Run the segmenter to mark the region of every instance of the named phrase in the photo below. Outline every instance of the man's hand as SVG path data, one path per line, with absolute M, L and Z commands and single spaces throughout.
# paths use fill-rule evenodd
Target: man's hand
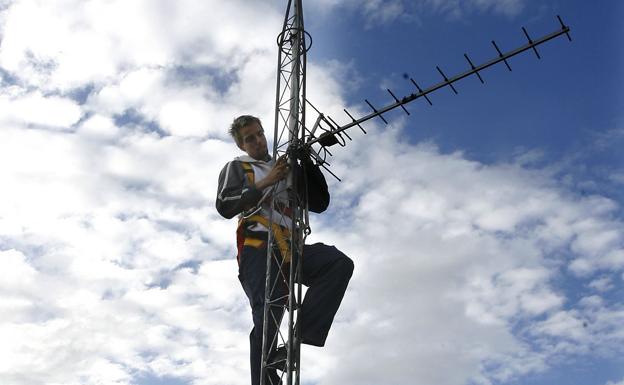
M 259 181 L 255 183 L 256 188 L 262 190 L 274 184 L 287 177 L 289 170 L 289 166 L 287 160 L 285 156 L 281 156 L 277 161 L 272 169 L 266 177 Z

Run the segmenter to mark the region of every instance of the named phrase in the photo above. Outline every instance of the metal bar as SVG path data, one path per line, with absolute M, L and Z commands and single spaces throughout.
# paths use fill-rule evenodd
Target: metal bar
M 569 33 L 569 29 L 564 23 L 559 15 L 556 15 L 557 18 L 560 23 L 562 30 L 565 30 L 565 33 L 567 37 L 570 42 L 572 41 L 571 37 Z
M 335 178 L 339 181 L 341 182 L 341 179 L 337 176 L 327 167 L 326 166 L 325 164 L 320 164 L 321 168 L 322 167 L 328 172 Z
M 562 29 L 548 34 L 536 40 L 532 43 L 528 43 L 520 47 L 503 54 L 496 58 L 490 60 L 472 69 L 459 74 L 451 78 L 447 81 L 440 82 L 424 90 L 419 90 L 419 94 L 412 94 L 405 97 L 399 102 L 394 103 L 382 108 L 377 111 L 354 120 L 350 123 L 344 125 L 333 132 L 336 133 L 341 132 L 371 119 L 396 108 L 403 104 L 406 104 L 420 97 L 425 97 L 429 94 L 445 86 L 449 83 L 454 83 L 466 77 L 476 73 L 508 59 L 534 47 L 553 39 L 564 34 L 569 34 L 570 28 L 565 25 Z M 305 144 L 311 145 L 317 142 L 319 139 L 312 139 Z M 415 85 L 417 84 L 411 79 Z
M 443 77 L 445 81 L 451 88 L 454 92 L 456 94 L 458 94 L 457 90 L 453 87 L 452 83 L 449 83 L 449 79 L 446 76 L 442 71 L 439 66 L 436 66 L 436 68 L 438 71 Z
M 522 29 L 525 35 L 526 36 L 529 43 L 532 44 L 533 42 L 525 28 L 526 27 L 522 27 Z M 532 46 L 533 50 L 535 53 L 538 59 L 542 59 L 541 58 L 535 46 Z
M 381 112 L 378 112 L 374 106 L 366 99 L 365 100 L 365 101 L 371 108 L 382 121 L 384 121 L 385 124 L 389 124 L 388 123 L 383 116 Z
M 311 130 L 309 135 L 312 136 L 313 136 L 315 132 L 320 125 L 320 122 L 323 118 L 323 114 L 319 114 L 319 115 L 313 126 L 312 130 Z
M 342 110 L 352 119 L 352 122 L 356 122 L 356 121 L 352 115 L 345 109 Z M 357 126 L 362 130 L 364 134 L 368 134 L 367 133 L 362 126 L 358 123 L 357 122 Z
M 340 127 L 340 125 L 335 122 L 330 116 L 327 116 L 327 117 L 331 122 L 334 126 L 335 127 Z M 343 131 L 345 132 L 341 132 L 350 140 L 352 140 L 352 138 L 348 135 L 346 131 Z
M 421 95 L 424 96 L 427 101 L 431 106 L 433 104 L 427 96 L 427 92 L 426 94 L 420 87 L 413 79 L 414 78 L 410 78 L 410 80 L 416 87 Z
M 401 103 L 400 102 L 397 98 L 392 92 L 390 89 L 386 89 L 397 103 Z M 404 111 L 407 115 L 410 115 L 409 111 L 401 104 L 400 106 Z
M 273 156 L 276 160 L 279 155 L 290 154 L 290 150 L 303 141 L 305 137 L 314 132 L 322 122 L 322 115 L 310 134 L 305 126 L 306 88 L 306 53 L 308 46 L 306 42 L 307 35 L 304 29 L 303 20 L 302 0 L 288 0 L 282 32 L 278 36 L 278 68 L 275 116 L 275 131 L 273 149 Z M 286 257 L 275 248 L 275 237 L 272 226 L 269 226 L 267 248 L 267 270 L 265 290 L 264 319 L 260 385 L 275 382 L 267 380 L 267 367 L 278 342 L 286 348 L 285 370 L 281 374 L 279 383 L 286 385 L 298 385 L 300 381 L 300 358 L 296 335 L 295 317 L 299 317 L 301 286 L 296 286 L 296 275 L 300 273 L 300 264 L 291 263 L 288 268 L 281 268 Z M 299 199 L 297 179 L 293 165 L 294 157 L 288 157 L 292 172 L 288 178 L 288 205 L 293 211 L 293 217 L 287 220 L 291 228 L 290 253 L 301 254 L 302 229 L 307 226 L 307 217 Z M 280 327 L 285 310 L 289 310 L 287 331 L 282 331 Z M 271 211 L 269 218 L 271 224 L 278 194 L 273 194 L 270 205 Z M 285 282 L 287 287 L 284 295 L 278 291 L 280 282 Z M 277 224 L 287 226 L 284 219 Z M 275 335 L 269 335 L 270 329 L 275 330 Z
M 323 150 L 328 154 L 333 157 L 333 154 L 326 148 L 328 147 L 322 147 Z M 326 163 L 328 162 L 323 162 Z
M 306 99 L 305 102 L 309 104 L 318 114 L 322 114 L 310 101 Z
M 513 71 L 512 70 L 510 66 L 505 57 L 493 39 L 491 42 L 499 54 L 499 57 L 502 58 L 503 61 L 507 67 L 509 71 Z M 529 44 L 531 44 L 530 42 Z
M 269 316 L 272 293 L 270 289 L 271 285 L 272 259 L 274 236 L 273 231 L 270 231 L 275 207 L 275 202 L 271 198 L 269 222 L 270 224 L 267 236 L 266 267 L 265 288 L 265 302 L 263 310 L 262 352 L 261 357 L 260 384 L 266 385 L 268 356 L 269 358 L 271 345 L 268 340 L 269 323 L 272 322 Z M 273 158 L 277 159 L 278 142 L 281 135 L 279 131 L 281 114 L 280 111 L 280 103 L 288 86 L 288 81 L 283 74 L 282 50 L 283 42 L 279 42 L 279 34 L 278 36 L 278 55 L 277 66 L 276 99 L 274 137 Z M 282 31 L 286 30 L 288 23 L 288 16 L 286 16 L 283 25 Z M 286 82 L 283 93 L 281 90 L 282 83 L 281 82 L 283 77 Z M 287 15 L 291 5 L 291 0 L 289 0 L 287 6 Z
M 297 349 L 295 338 L 295 312 L 300 313 L 295 309 L 298 300 L 295 294 L 295 289 L 297 285 L 295 278 L 297 274 L 301 274 L 302 255 L 301 251 L 302 227 L 302 208 L 299 201 L 298 180 L 299 176 L 295 173 L 297 160 L 293 157 L 289 157 L 291 170 L 290 175 L 292 194 L 289 200 L 292 207 L 291 234 L 290 261 L 288 283 L 289 294 L 288 301 L 288 332 L 286 344 L 287 348 L 286 385 L 299 384 L 299 364 L 296 353 Z M 296 128 L 289 140 L 289 147 L 306 137 L 301 127 L 305 124 L 305 76 L 306 58 L 305 35 L 304 30 L 302 0 L 295 0 L 295 19 L 292 27 L 296 32 L 292 43 L 294 60 L 292 72 L 296 73 L 291 94 L 293 102 L 290 111 Z M 294 258 L 298 256 L 296 264 Z
M 464 56 L 470 65 L 473 71 L 474 69 L 475 71 L 475 67 L 474 65 L 466 53 L 464 53 Z M 481 82 L 483 85 L 484 83 L 484 81 L 478 71 L 475 72 L 475 73 Z

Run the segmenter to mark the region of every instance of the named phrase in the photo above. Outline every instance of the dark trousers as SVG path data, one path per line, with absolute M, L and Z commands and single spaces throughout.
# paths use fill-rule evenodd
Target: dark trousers
M 300 339 L 302 343 L 318 346 L 324 346 L 330 328 L 345 292 L 354 267 L 352 260 L 333 246 L 328 246 L 320 243 L 309 245 L 304 245 L 301 283 L 308 287 L 299 315 L 299 319 L 301 334 Z M 240 259 L 239 276 L 242 286 L 250 302 L 254 326 L 250 334 L 250 352 L 252 384 L 256 385 L 260 384 L 266 273 L 266 248 L 257 248 L 245 246 L 242 251 Z M 265 384 L 279 384 L 279 377 L 274 369 L 268 369 Z M 275 291 L 274 298 L 287 294 L 287 286 L 283 285 Z M 268 315 L 278 320 L 282 317 L 283 310 L 274 307 L 273 314 Z M 273 276 L 270 282 L 275 282 L 275 277 L 278 273 L 278 266 L 275 262 L 272 268 Z M 272 341 L 277 331 L 275 327 L 271 327 L 268 334 L 269 341 Z

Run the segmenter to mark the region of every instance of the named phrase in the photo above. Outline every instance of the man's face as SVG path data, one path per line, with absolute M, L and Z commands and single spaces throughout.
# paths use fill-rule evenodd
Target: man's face
M 241 137 L 241 142 L 238 147 L 245 152 L 251 157 L 257 160 L 264 160 L 268 155 L 267 143 L 263 128 L 258 123 L 254 122 L 241 128 L 239 132 Z

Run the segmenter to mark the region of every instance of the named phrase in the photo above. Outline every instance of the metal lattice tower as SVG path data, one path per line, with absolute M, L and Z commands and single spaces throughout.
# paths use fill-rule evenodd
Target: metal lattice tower
M 295 168 L 296 157 L 290 156 L 288 160 L 292 171 L 287 181 L 285 191 L 274 191 L 271 206 L 272 214 L 284 202 L 277 197 L 286 195 L 288 202 L 282 211 L 290 212 L 291 218 L 282 217 L 281 223 L 276 224 L 291 230 L 287 241 L 288 253 L 280 252 L 280 240 L 271 223 L 267 245 L 267 264 L 261 380 L 261 385 L 278 385 L 266 383 L 266 368 L 285 365 L 281 380 L 287 384 L 299 384 L 300 372 L 300 342 L 295 341 L 298 311 L 301 307 L 302 288 L 295 278 L 301 275 L 301 258 L 305 237 L 309 231 L 307 216 L 307 206 L 297 188 L 298 184 Z M 278 159 L 302 144 L 305 136 L 303 125 L 305 121 L 305 91 L 306 53 L 311 42 L 304 29 L 302 6 L 302 0 L 289 0 L 282 31 L 278 36 L 278 56 L 277 83 L 273 158 Z M 286 346 L 286 362 L 271 362 L 277 346 Z M 286 310 L 288 319 L 286 330 L 280 327 Z M 296 259 L 298 263 L 285 263 Z
M 570 41 L 569 29 L 557 15 L 561 28 L 534 41 L 523 26 L 523 32 L 528 42 L 513 50 L 504 53 L 495 42 L 491 42 L 498 56 L 479 65 L 474 65 L 468 54 L 463 54 L 471 69 L 448 78 L 440 68 L 435 67 L 444 80 L 423 90 L 413 79 L 409 78 L 416 91 L 399 99 L 391 90 L 387 90 L 392 99 L 391 104 L 376 109 L 369 101 L 365 100 L 372 112 L 357 119 L 345 109 L 348 121 L 342 125 L 321 112 L 306 99 L 306 54 L 311 45 L 311 36 L 304 30 L 302 0 L 288 0 L 282 32 L 277 37 L 278 52 L 277 81 L 273 159 L 287 156 L 291 171 L 286 183 L 276 184 L 271 193 L 271 204 L 267 248 L 267 265 L 261 371 L 261 385 L 300 384 L 300 341 L 296 338 L 302 300 L 302 287 L 297 278 L 301 276 L 302 252 L 306 237 L 310 232 L 305 181 L 297 181 L 297 154 L 306 153 L 320 166 L 337 178 L 328 168 L 327 156 L 331 156 L 328 147 L 338 144 L 344 146 L 350 137 L 346 131 L 356 126 L 366 133 L 361 124 L 377 116 L 388 124 L 383 115 L 400 107 L 409 116 L 405 105 L 422 97 L 431 105 L 428 95 L 444 87 L 449 87 L 457 94 L 455 83 L 474 74 L 483 84 L 482 71 L 502 61 L 511 72 L 509 58 L 531 49 L 540 60 L 540 55 L 536 47 L 565 33 Z M 305 127 L 305 105 L 310 105 L 318 115 L 312 128 Z M 268 368 L 280 368 L 280 379 L 274 382 L 266 376 Z M 285 359 L 275 360 L 275 352 L 278 347 L 287 351 Z M 276 211 L 289 213 L 289 217 L 281 215 L 273 216 Z M 283 317 L 287 313 L 287 322 L 282 326 Z

